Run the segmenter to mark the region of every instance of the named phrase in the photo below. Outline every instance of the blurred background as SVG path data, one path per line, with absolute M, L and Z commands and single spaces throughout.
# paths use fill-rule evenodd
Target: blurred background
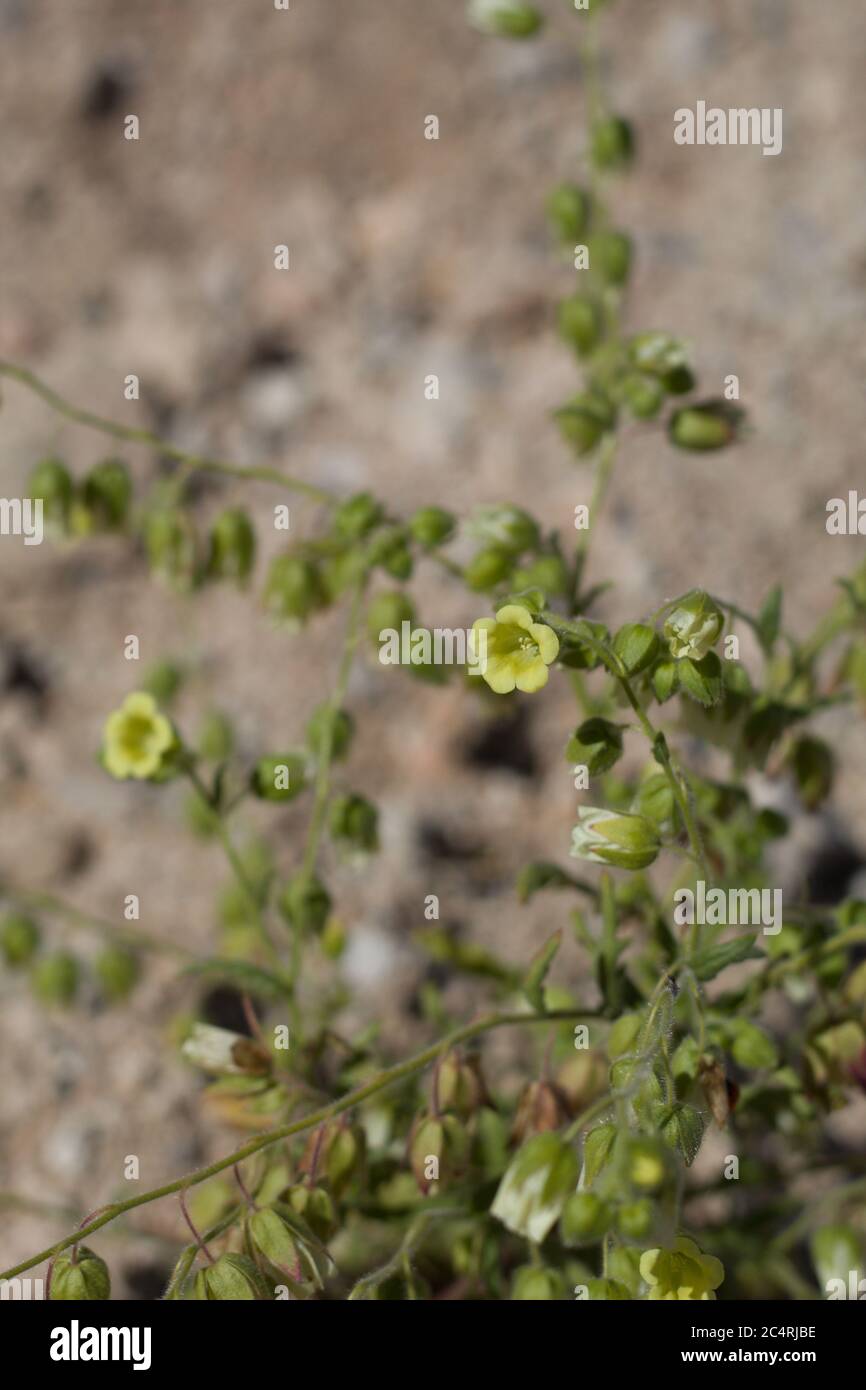
M 515 501 L 571 541 L 574 506 L 590 500 L 591 470 L 572 461 L 548 416 L 579 383 L 575 364 L 553 330 L 556 301 L 573 288 L 573 270 L 552 244 L 542 209 L 553 184 L 582 177 L 586 122 L 575 19 L 564 0 L 547 0 L 548 27 L 530 44 L 486 38 L 467 27 L 462 0 L 293 0 L 287 13 L 265 0 L 0 0 L 4 76 L 0 96 L 0 357 L 26 365 L 76 404 L 239 463 L 271 463 L 343 493 L 369 487 L 400 513 L 430 502 L 463 514 L 479 502 Z M 616 579 L 596 613 L 610 623 L 641 616 L 694 584 L 753 611 L 775 581 L 784 583 L 788 626 L 808 632 L 862 554 L 863 539 L 826 536 L 825 501 L 866 483 L 862 445 L 866 263 L 866 93 L 862 79 L 866 11 L 853 0 L 822 6 L 787 0 L 618 0 L 600 25 L 610 104 L 636 124 L 637 165 L 610 185 L 611 215 L 637 242 L 627 327 L 666 329 L 691 342 L 702 391 L 715 396 L 734 372 L 754 430 L 737 449 L 704 457 L 674 452 L 657 429 L 629 433 L 592 546 L 591 579 Z M 191 736 L 212 708 L 231 718 L 242 757 L 292 744 L 333 679 L 343 615 L 330 612 L 297 638 L 275 631 L 257 605 L 278 494 L 211 481 L 199 489 L 200 514 L 243 500 L 264 542 L 253 596 L 214 587 L 190 602 L 160 588 L 122 538 L 25 548 L 20 538 L 0 538 L 0 880 L 54 892 L 121 925 L 124 896 L 141 895 L 141 926 L 202 951 L 214 942 L 215 895 L 227 877 L 217 848 L 186 833 L 183 790 L 112 782 L 95 762 L 104 719 L 156 660 L 175 659 L 189 674 L 175 709 Z M 334 869 L 330 880 L 350 937 L 345 969 L 359 995 L 348 1025 L 376 1016 L 395 1055 L 412 1043 L 427 959 L 412 941 L 428 893 L 440 896 L 442 925 L 519 963 L 566 914 L 556 897 L 518 908 L 513 875 L 533 856 L 566 861 L 577 797 L 561 750 L 575 719 L 567 684 L 493 710 L 455 679 L 439 690 L 378 666 L 372 648 L 357 663 L 349 694 L 360 732 L 342 779 L 379 803 L 383 850 L 363 875 Z M 122 1160 L 136 1153 L 147 1188 L 228 1149 L 230 1136 L 196 1106 L 197 1081 L 167 1044 L 174 1020 L 199 1004 L 214 1023 L 238 1024 L 236 1001 L 178 980 L 174 962 L 157 958 L 123 1010 L 105 1009 L 85 988 L 76 1011 L 46 1014 L 12 973 L 0 974 L 0 1265 L 22 1258 L 66 1232 L 71 1217 L 128 1192 Z M 120 451 L 142 490 L 159 475 L 159 460 L 61 420 L 15 383 L 4 383 L 0 421 L 0 493 L 19 497 L 34 461 L 55 452 L 76 472 Z M 842 765 L 832 810 L 797 827 L 796 853 L 811 863 L 823 854 L 830 895 L 841 893 L 866 848 L 865 747 L 850 710 L 823 715 L 818 730 L 841 742 Z M 120 1297 L 157 1297 L 180 1228 L 174 1203 L 158 1203 L 104 1242 Z M 784 108 L 784 149 L 676 147 L 672 112 L 702 99 L 710 105 Z M 424 563 L 413 582 L 420 618 L 430 626 L 466 626 L 488 606 Z M 271 836 L 282 873 L 297 863 L 305 804 L 246 818 Z M 316 507 L 293 501 L 292 536 L 315 527 Z M 445 998 L 456 1013 L 473 1005 L 446 977 Z M 274 245 L 290 246 L 291 271 L 274 271 Z M 125 635 L 140 637 L 140 665 L 124 660 Z M 141 400 L 123 399 L 127 374 L 141 377 Z M 128 113 L 140 117 L 140 140 L 122 138 Z M 439 375 L 440 400 L 425 400 L 424 378 Z M 99 940 L 79 933 L 74 947 L 85 959 Z M 439 141 L 423 138 L 429 114 L 439 117 Z M 45 937 L 58 942 L 61 922 L 45 918 Z

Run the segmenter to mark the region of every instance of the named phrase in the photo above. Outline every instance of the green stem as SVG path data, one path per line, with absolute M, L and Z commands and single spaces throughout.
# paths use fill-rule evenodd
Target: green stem
M 610 480 L 617 450 L 617 436 L 613 433 L 608 433 L 601 443 L 600 452 L 595 471 L 593 487 L 589 507 L 589 527 L 581 533 L 575 550 L 573 586 L 571 612 L 578 612 L 581 586 L 586 567 L 591 534 L 597 512 L 601 510 Z
M 597 1017 L 597 1010 L 575 1009 L 550 1012 L 546 1014 L 531 1013 L 493 1014 L 462 1026 L 414 1056 L 384 1071 L 367 1083 L 300 1119 L 277 1127 L 253 1138 L 225 1157 L 162 1186 L 105 1207 L 95 1218 L 60 1241 L 17 1265 L 0 1273 L 0 1279 L 10 1279 L 57 1255 L 74 1243 L 82 1241 L 125 1212 L 197 1185 L 269 1147 L 324 1123 L 353 1108 L 388 1087 L 408 1078 L 429 1065 L 447 1050 L 484 1033 L 503 1026 L 530 1025 Z
M 80 910 L 52 893 L 33 890 L 20 889 L 5 883 L 0 886 L 0 897 L 5 897 L 26 910 L 41 911 L 61 917 L 74 929 L 95 931 L 135 949 L 178 956 L 188 960 L 196 960 L 201 957 L 178 942 L 145 931 L 118 925 L 109 919 Z
M 16 364 L 0 360 L 0 376 L 14 380 L 31 390 L 56 412 L 75 422 L 97 430 L 113 438 L 136 444 L 142 444 L 183 465 L 184 473 L 201 470 L 244 480 L 270 482 L 302 494 L 317 502 L 330 503 L 335 499 L 329 491 L 268 466 L 243 466 L 201 455 L 192 454 L 143 428 L 124 425 L 73 405 L 43 382 L 31 371 Z

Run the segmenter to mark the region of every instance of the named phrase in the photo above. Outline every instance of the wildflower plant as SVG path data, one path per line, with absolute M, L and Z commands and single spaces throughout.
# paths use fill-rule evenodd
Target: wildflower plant
M 604 4 L 573 9 L 590 94 L 585 178 L 556 185 L 545 209 L 554 245 L 580 254 L 555 318 L 580 379 L 548 423 L 592 483 L 591 522 L 571 555 L 517 500 L 479 509 L 466 523 L 434 502 L 403 518 L 369 491 L 343 497 L 281 470 L 194 456 L 160 438 L 74 408 L 25 367 L 0 362 L 0 375 L 33 391 L 52 409 L 113 439 L 150 445 L 174 470 L 142 496 L 115 455 L 75 479 L 58 457 L 36 463 L 29 488 L 54 536 L 80 545 L 108 530 L 139 546 L 155 578 L 188 595 L 218 582 L 239 585 L 274 618 L 280 640 L 302 641 L 324 610 L 345 609 L 345 634 L 332 688 L 302 730 L 288 727 L 285 746 L 260 748 L 251 767 L 235 754 L 230 724 L 216 718 L 197 742 L 171 716 L 176 674 L 164 667 L 105 716 L 101 760 L 107 778 L 188 785 L 193 826 L 221 844 L 234 882 L 220 912 L 242 928 L 243 949 L 185 963 L 184 981 L 221 979 L 241 993 L 251 1025 L 245 1034 L 193 1020 L 180 1043 L 184 1057 L 207 1077 L 206 1104 L 246 1136 L 218 1160 L 106 1206 L 2 1277 L 49 1262 L 51 1299 L 104 1300 L 112 1295 L 101 1229 L 131 1210 L 172 1197 L 193 1238 L 179 1250 L 164 1298 L 201 1300 L 470 1298 L 706 1301 L 733 1296 L 815 1299 L 864 1260 L 866 1187 L 828 1137 L 826 1118 L 866 1085 L 866 979 L 856 957 L 866 941 L 866 903 L 848 899 L 831 909 L 798 900 L 772 925 L 756 915 L 676 922 L 673 899 L 679 891 L 752 895 L 772 884 L 767 851 L 789 832 L 785 817 L 754 804 L 749 773 L 790 777 L 809 811 L 832 793 L 835 758 L 811 727 L 821 710 L 866 697 L 866 565 L 843 580 L 834 607 L 805 639 L 786 626 L 778 587 L 746 611 L 699 587 L 656 599 L 614 631 L 604 621 L 606 586 L 589 575 L 590 543 L 626 424 L 663 429 L 686 470 L 695 454 L 733 449 L 747 426 L 740 407 L 699 394 L 694 356 L 675 330 L 629 323 L 625 298 L 635 253 L 630 235 L 614 221 L 617 183 L 639 155 L 639 133 L 630 117 L 606 108 L 597 54 Z M 457 1023 L 430 993 L 425 1024 L 438 1032 L 411 1057 L 384 1057 L 373 1032 L 342 1040 L 336 1027 L 347 994 L 339 974 L 347 927 L 328 875 L 326 843 L 363 870 L 379 849 L 378 809 L 350 775 L 355 718 L 346 698 L 358 645 L 418 619 L 410 585 L 420 562 L 430 560 L 475 596 L 474 676 L 465 697 L 541 701 L 554 681 L 573 691 L 577 711 L 562 752 L 587 777 L 553 861 L 522 866 L 515 890 L 522 903 L 544 893 L 557 926 L 527 962 L 503 959 L 431 927 L 418 940 L 436 962 L 487 992 L 489 1010 Z M 106 938 L 94 970 L 106 1000 L 120 1002 L 134 989 L 155 938 L 91 921 L 38 889 L 7 882 L 0 941 L 6 970 L 25 973 L 43 1007 L 73 1007 L 84 967 L 58 936 L 70 915 Z M 259 572 L 255 528 L 244 507 L 234 505 L 203 530 L 191 479 L 204 471 L 314 502 L 317 522 Z M 246 802 L 305 804 L 309 829 L 286 878 L 266 851 L 240 849 L 235 818 Z M 511 0 L 471 0 L 470 21 L 494 41 L 532 42 L 545 20 L 540 7 Z M 485 1057 L 485 1036 L 497 1029 L 525 1030 L 539 1050 L 515 1094 Z M 718 775 L 686 766 L 684 729 L 727 765 Z M 646 769 L 636 780 L 619 775 L 625 732 L 645 741 Z M 739 662 L 728 639 L 748 627 L 758 642 L 760 669 Z M 550 984 L 551 965 L 573 953 L 575 989 Z M 215 1196 L 197 1221 L 192 1205 L 205 1183 Z M 448 548 L 463 537 L 475 548 L 461 561 Z M 421 665 L 409 675 L 438 682 L 442 672 Z M 689 1172 L 706 1153 L 699 1192 Z

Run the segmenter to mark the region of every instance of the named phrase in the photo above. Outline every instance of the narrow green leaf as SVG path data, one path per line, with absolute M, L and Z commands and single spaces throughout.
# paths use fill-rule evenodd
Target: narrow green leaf
M 562 939 L 562 930 L 559 929 L 549 938 L 532 959 L 523 984 L 523 993 L 536 1012 L 543 1012 L 545 1008 L 543 984 L 551 964 L 557 953 Z

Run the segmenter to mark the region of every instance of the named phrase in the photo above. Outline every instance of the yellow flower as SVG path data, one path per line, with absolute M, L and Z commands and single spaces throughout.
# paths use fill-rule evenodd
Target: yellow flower
M 559 640 L 550 627 L 533 621 L 530 612 L 519 604 L 509 604 L 497 611 L 495 618 L 482 618 L 474 622 L 470 642 L 472 667 L 469 674 L 480 675 L 495 693 L 505 694 L 517 689 L 527 693 L 535 692 L 547 684 L 549 665 L 556 659 L 559 649 Z
M 724 1267 L 719 1259 L 702 1253 L 696 1243 L 685 1237 L 678 1237 L 672 1250 L 654 1249 L 643 1252 L 640 1259 L 640 1276 L 650 1287 L 649 1300 L 684 1300 L 707 1301 L 716 1299 L 715 1290 L 724 1280 Z
M 107 771 L 114 777 L 120 779 L 128 778 L 145 779 L 154 777 L 163 767 L 166 754 L 177 744 L 171 722 L 160 713 L 153 697 L 147 693 L 135 692 L 128 696 L 121 707 L 109 716 L 104 729 L 103 763 Z

